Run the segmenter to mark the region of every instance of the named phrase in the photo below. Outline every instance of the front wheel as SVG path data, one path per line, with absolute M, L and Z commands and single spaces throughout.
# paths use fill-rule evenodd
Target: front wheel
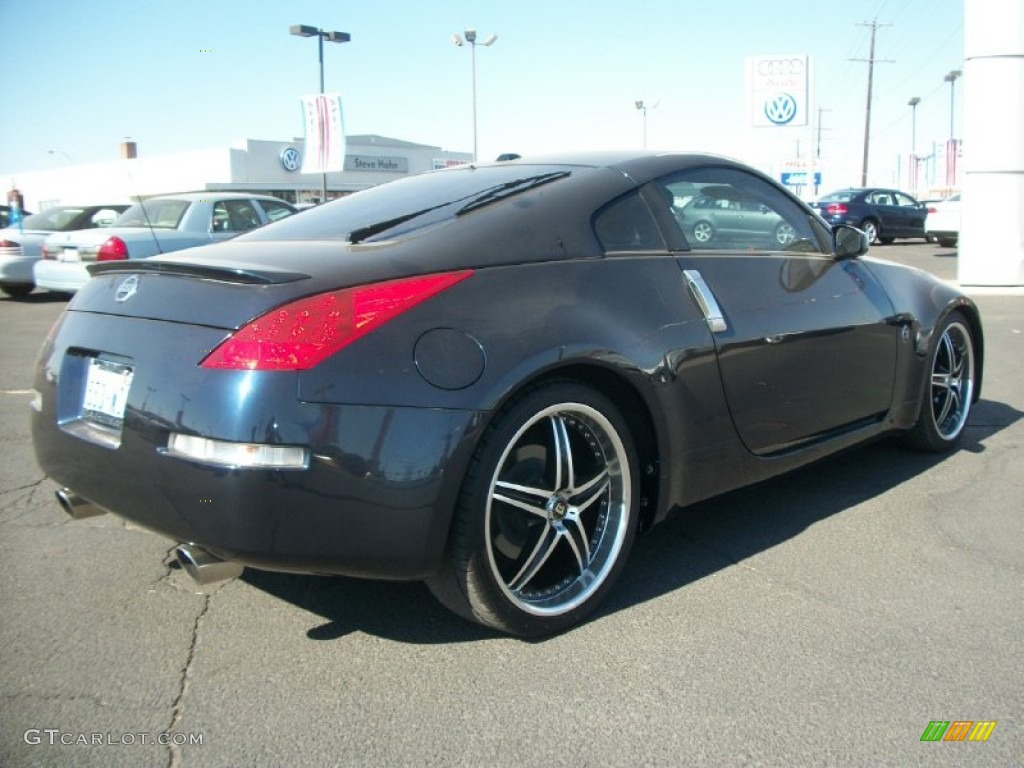
M 468 619 L 512 634 L 539 637 L 563 631 L 585 618 L 607 594 L 624 567 L 637 528 L 638 482 L 636 451 L 627 424 L 615 406 L 599 392 L 573 382 L 557 381 L 525 392 L 498 415 L 478 447 L 462 490 L 443 568 L 427 582 L 434 595 L 450 609 Z
M 929 377 L 925 384 L 925 396 L 917 423 L 904 437 L 904 442 L 912 447 L 932 452 L 948 451 L 958 443 L 968 419 L 974 395 L 975 372 L 974 340 L 963 316 L 955 311 L 937 328 L 930 353 Z

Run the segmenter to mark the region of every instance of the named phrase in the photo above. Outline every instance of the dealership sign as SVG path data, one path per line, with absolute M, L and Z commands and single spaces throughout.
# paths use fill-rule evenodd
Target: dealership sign
M 810 58 L 806 55 L 774 55 L 747 57 L 748 102 L 751 115 L 751 122 L 754 127 L 803 127 L 809 124 L 810 102 Z

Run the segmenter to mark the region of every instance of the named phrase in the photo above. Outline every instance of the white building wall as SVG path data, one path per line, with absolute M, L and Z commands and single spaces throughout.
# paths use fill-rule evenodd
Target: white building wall
M 321 193 L 321 175 L 287 170 L 281 160 L 281 152 L 289 147 L 302 151 L 304 142 L 300 139 L 281 141 L 242 139 L 231 147 L 155 156 L 145 156 L 105 163 L 2 173 L 23 193 L 26 210 L 35 212 L 56 204 L 127 203 L 142 197 L 191 191 L 238 190 L 276 194 L 302 202 L 318 199 Z M 327 174 L 329 192 L 336 195 L 355 191 L 414 174 L 432 170 L 437 162 L 469 162 L 471 154 L 443 151 L 436 147 L 377 136 L 349 137 L 345 165 L 360 169 Z

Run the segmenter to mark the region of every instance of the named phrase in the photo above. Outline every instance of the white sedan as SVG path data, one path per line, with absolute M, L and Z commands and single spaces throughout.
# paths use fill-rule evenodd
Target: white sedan
M 930 206 L 926 222 L 926 234 L 942 247 L 953 247 L 957 245 L 959 236 L 961 216 L 961 203 L 960 194 L 958 193 Z
M 42 259 L 36 262 L 33 269 L 35 283 L 38 287 L 55 292 L 74 293 L 90 278 L 86 265 L 97 261 L 139 259 L 229 239 L 241 233 L 296 213 L 293 206 L 275 197 L 242 193 L 224 193 L 206 192 L 154 197 L 132 206 L 117 219 L 113 227 L 100 230 L 83 230 L 53 234 L 44 241 Z
M 128 208 L 127 204 L 54 206 L 36 214 L 26 216 L 20 224 L 0 229 L 0 291 L 10 296 L 19 297 L 29 294 L 34 288 L 33 266 L 41 257 L 41 251 L 44 240 L 55 232 L 111 226 L 118 216 Z

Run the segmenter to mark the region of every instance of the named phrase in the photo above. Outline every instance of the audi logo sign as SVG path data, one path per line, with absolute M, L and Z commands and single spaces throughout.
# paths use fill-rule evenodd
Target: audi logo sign
M 807 126 L 810 109 L 810 58 L 806 55 L 766 55 L 747 58 L 748 107 L 753 127 L 784 127 Z
M 795 75 L 802 76 L 806 70 L 805 56 L 796 58 L 760 59 L 757 64 L 757 73 L 763 76 L 773 77 Z

